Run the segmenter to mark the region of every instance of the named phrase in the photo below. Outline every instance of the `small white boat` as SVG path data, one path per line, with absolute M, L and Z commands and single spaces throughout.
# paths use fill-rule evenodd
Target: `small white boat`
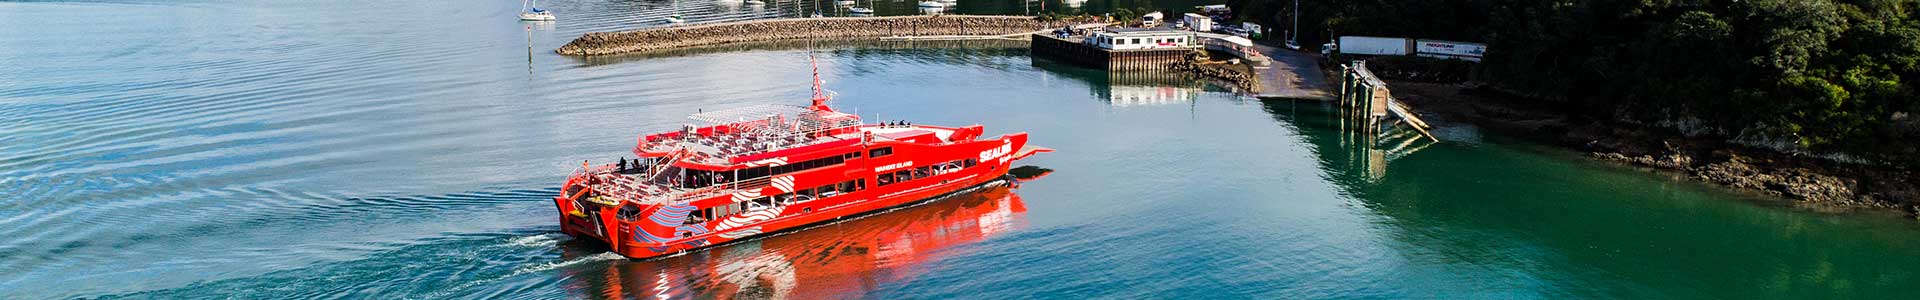
M 839 0 L 835 2 L 838 5 L 848 6 L 853 5 L 856 3 L 854 0 Z
M 935 1 L 922 1 L 917 5 L 922 8 L 944 8 L 946 5 L 943 3 Z
M 537 7 L 537 2 L 533 2 L 531 6 L 529 6 L 529 1 L 523 1 L 523 8 L 521 13 L 519 13 L 519 19 L 525 21 L 551 21 L 555 20 L 555 16 L 549 11 L 543 10 Z
M 676 0 L 672 3 L 672 8 L 674 13 L 666 17 L 666 21 L 673 24 L 680 24 L 685 22 L 685 18 L 682 14 L 678 13 L 678 1 Z

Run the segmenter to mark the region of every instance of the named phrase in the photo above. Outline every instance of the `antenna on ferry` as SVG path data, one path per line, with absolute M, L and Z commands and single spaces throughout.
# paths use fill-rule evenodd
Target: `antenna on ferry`
M 818 66 L 817 59 L 814 54 L 811 41 L 809 41 L 809 60 L 812 65 L 813 85 L 813 95 L 811 101 L 811 109 L 818 111 L 834 111 L 826 103 L 829 99 L 823 87 L 823 82 L 820 76 Z

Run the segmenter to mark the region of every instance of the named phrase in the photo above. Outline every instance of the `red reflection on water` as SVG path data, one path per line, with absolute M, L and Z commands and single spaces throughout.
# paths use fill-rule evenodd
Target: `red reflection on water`
M 1020 197 L 1008 188 L 1000 187 L 964 194 L 911 207 L 759 239 L 720 246 L 682 256 L 645 261 L 619 261 L 606 265 L 604 270 L 563 272 L 567 288 L 582 298 L 629 299 L 777 299 L 856 298 L 884 283 L 907 280 L 925 271 L 924 264 L 956 254 L 956 246 L 969 244 L 1023 225 L 1025 208 Z M 566 253 L 570 260 L 598 253 Z

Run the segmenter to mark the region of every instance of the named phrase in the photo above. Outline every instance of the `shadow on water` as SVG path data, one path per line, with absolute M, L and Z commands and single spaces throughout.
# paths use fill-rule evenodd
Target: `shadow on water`
M 1735 201 L 1719 188 L 1585 160 L 1572 153 L 1523 145 L 1478 142 L 1476 133 L 1466 143 L 1451 140 L 1414 153 L 1394 153 L 1355 145 L 1341 131 L 1336 107 L 1318 102 L 1266 101 L 1263 108 L 1277 120 L 1301 126 L 1305 141 L 1315 147 L 1326 176 L 1393 228 L 1394 248 L 1412 262 L 1406 267 L 1412 285 L 1429 287 L 1424 293 L 1498 298 L 1535 297 L 1803 299 L 1837 296 L 1844 298 L 1877 298 L 1904 293 L 1920 275 L 1906 266 L 1920 264 L 1920 234 L 1898 220 L 1809 213 L 1764 205 L 1764 201 Z
M 1023 226 L 1026 208 L 1019 196 L 1004 186 L 880 214 L 662 259 L 638 261 L 621 261 L 567 269 L 558 273 L 569 298 L 602 299 L 652 298 L 773 299 L 837 299 L 864 298 L 866 293 L 929 271 L 927 264 L 970 250 L 965 246 Z M 569 247 L 563 257 L 593 257 L 605 251 Z

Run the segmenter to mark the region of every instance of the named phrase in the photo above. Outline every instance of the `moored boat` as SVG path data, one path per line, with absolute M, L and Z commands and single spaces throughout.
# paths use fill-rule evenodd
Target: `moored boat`
M 555 200 L 563 233 L 603 241 L 615 252 L 634 259 L 674 254 L 769 233 L 876 211 L 1004 181 L 1012 162 L 1050 149 L 1028 146 L 1026 132 L 985 138 L 983 125 L 956 127 L 917 125 L 904 122 L 864 123 L 858 116 L 833 110 L 816 72 L 812 102 L 810 106 L 766 105 L 697 113 L 689 117 L 701 124 L 685 126 L 680 130 L 642 136 L 633 150 L 638 159 L 594 166 L 585 163 L 568 178 Z
M 555 16 L 549 11 L 543 10 L 537 7 L 537 1 L 533 1 L 531 5 L 529 5 L 528 1 L 523 1 L 523 8 L 521 13 L 519 13 L 519 19 L 525 21 L 551 21 L 555 20 Z
M 678 1 L 676 0 L 672 2 L 673 13 L 666 17 L 666 22 L 674 24 L 680 24 L 685 22 L 685 17 L 679 12 L 678 5 Z

